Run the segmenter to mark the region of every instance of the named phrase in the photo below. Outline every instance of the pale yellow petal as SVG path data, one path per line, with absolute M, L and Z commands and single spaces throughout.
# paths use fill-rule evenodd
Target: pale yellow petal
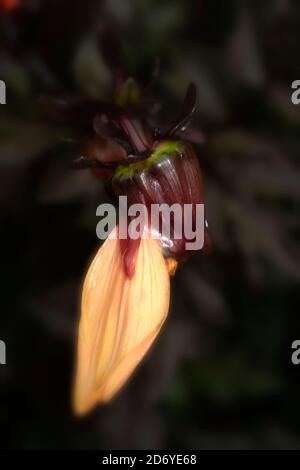
M 125 274 L 119 241 L 116 237 L 117 227 L 99 250 L 90 267 L 84 283 L 82 298 L 82 307 L 78 338 L 77 365 L 74 399 L 74 409 L 79 415 L 88 411 L 98 402 L 105 402 L 111 399 L 122 386 L 148 350 L 158 333 L 167 315 L 169 306 L 169 276 L 160 246 L 157 241 L 150 238 L 142 238 L 138 251 L 134 276 L 130 279 Z

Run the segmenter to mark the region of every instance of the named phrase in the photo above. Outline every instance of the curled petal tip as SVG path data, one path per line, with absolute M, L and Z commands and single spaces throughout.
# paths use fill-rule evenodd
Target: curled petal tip
M 172 257 L 167 257 L 165 260 L 166 266 L 169 274 L 172 278 L 175 274 L 178 266 L 178 263 L 176 259 Z
M 161 248 L 157 241 L 150 238 L 142 238 L 137 252 L 134 273 L 130 279 L 124 270 L 122 252 L 118 237 L 118 229 L 116 228 L 97 253 L 87 273 L 83 287 L 81 317 L 79 326 L 77 356 L 77 366 L 74 389 L 73 407 L 76 414 L 82 415 L 88 412 L 99 402 L 108 402 L 122 387 L 147 352 L 160 330 L 167 316 L 169 305 L 169 274 L 162 253 Z

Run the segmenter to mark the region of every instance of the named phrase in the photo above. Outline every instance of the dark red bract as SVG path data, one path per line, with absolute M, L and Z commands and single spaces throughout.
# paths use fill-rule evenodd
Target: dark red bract
M 162 141 L 156 143 L 150 156 L 146 159 L 140 162 L 125 166 L 119 165 L 111 179 L 111 186 L 113 193 L 117 196 L 127 196 L 129 205 L 140 203 L 146 206 L 149 215 L 151 211 L 151 205 L 155 204 L 159 205 L 165 204 L 170 207 L 178 203 L 182 209 L 181 216 L 184 212 L 184 205 L 192 205 L 192 219 L 191 223 L 194 231 L 196 229 L 195 210 L 197 204 L 204 204 L 204 196 L 202 176 L 198 159 L 190 143 L 179 141 Z M 161 242 L 166 256 L 170 256 L 180 259 L 186 259 L 192 252 L 186 249 L 186 240 L 183 235 L 180 239 L 176 238 L 174 228 L 178 223 L 183 224 L 183 219 L 176 220 L 174 214 L 169 220 L 170 224 L 169 239 L 161 235 Z M 151 226 L 153 230 L 163 235 L 163 217 L 160 213 L 159 223 L 157 227 Z M 185 233 L 182 226 L 182 233 Z

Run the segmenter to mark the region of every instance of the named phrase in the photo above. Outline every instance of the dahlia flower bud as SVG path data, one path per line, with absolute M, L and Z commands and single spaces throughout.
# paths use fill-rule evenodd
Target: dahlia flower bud
M 89 139 L 84 156 L 77 158 L 74 163 L 76 168 L 90 168 L 97 177 L 109 176 L 108 186 L 115 196 L 127 196 L 127 206 L 140 203 L 148 214 L 141 227 L 141 235 L 136 239 L 130 236 L 131 220 L 126 222 L 126 237 L 121 236 L 121 225 L 116 227 L 97 253 L 86 276 L 83 288 L 77 352 L 77 366 L 74 393 L 74 408 L 77 414 L 84 414 L 100 402 L 107 402 L 118 392 L 147 352 L 161 328 L 168 313 L 170 289 L 170 276 L 175 273 L 178 259 L 186 259 L 191 253 L 188 242 L 192 242 L 182 225 L 188 222 L 190 226 L 190 234 L 197 238 L 198 232 L 202 230 L 204 237 L 204 251 L 210 246 L 204 225 L 199 226 L 197 218 L 199 206 L 203 207 L 204 200 L 202 177 L 198 159 L 186 134 L 183 141 L 182 135 L 195 109 L 196 93 L 195 86 L 191 84 L 188 88 L 182 111 L 169 129 L 163 133 L 156 128 L 147 127 L 145 121 L 127 114 L 125 109 L 109 105 L 93 119 L 93 129 L 96 135 Z M 166 222 L 164 212 L 159 212 L 155 223 L 152 218 L 153 205 L 171 208 L 175 205 L 181 210 L 172 213 Z M 191 209 L 186 220 L 185 210 L 187 205 Z M 167 225 L 170 230 L 167 234 L 164 229 Z M 180 237 L 175 230 L 181 228 Z
M 134 275 L 130 279 L 126 274 L 123 268 L 122 250 L 118 236 L 118 226 L 109 237 L 99 250 L 90 267 L 85 279 L 82 297 L 82 308 L 78 339 L 78 355 L 74 397 L 74 409 L 77 414 L 84 414 L 92 408 L 99 402 L 107 402 L 122 386 L 148 350 L 162 327 L 168 312 L 169 304 L 169 276 L 160 246 L 157 241 L 146 235 L 140 242 L 136 257 Z

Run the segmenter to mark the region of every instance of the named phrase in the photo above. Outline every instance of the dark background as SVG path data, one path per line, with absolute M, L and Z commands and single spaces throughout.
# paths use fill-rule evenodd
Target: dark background
M 291 103 L 291 82 L 300 78 L 300 2 L 289 0 L 252 1 L 216 0 L 195 1 L 135 0 L 88 1 L 74 0 L 24 1 L 17 10 L 0 14 L 0 78 L 7 83 L 7 104 L 0 107 L 1 300 L 0 337 L 7 344 L 7 366 L 0 366 L 0 447 L 5 448 L 39 449 L 58 448 L 84 449 L 89 448 L 300 448 L 300 368 L 291 364 L 291 342 L 300 338 L 299 303 L 299 152 L 300 108 Z M 61 89 L 98 98 L 107 97 L 113 77 L 106 60 L 115 61 L 113 42 L 107 41 L 105 53 L 99 52 L 98 33 L 104 29 L 120 40 L 122 64 L 128 74 L 144 83 L 149 76 L 156 56 L 161 58 L 161 71 L 155 87 L 165 117 L 175 112 L 188 84 L 192 79 L 199 88 L 198 112 L 192 124 L 205 133 L 207 141 L 198 151 L 205 181 L 207 214 L 214 250 L 211 255 L 197 254 L 179 270 L 172 284 L 172 304 L 168 320 L 156 344 L 127 386 L 111 404 L 82 419 L 73 418 L 70 408 L 70 394 L 81 283 L 88 264 L 99 244 L 95 234 L 96 206 L 105 198 L 103 186 L 87 172 L 76 172 L 69 169 L 70 160 L 78 155 L 78 147 L 61 141 L 72 133 L 66 122 L 56 123 L 44 117 L 38 98 Z

